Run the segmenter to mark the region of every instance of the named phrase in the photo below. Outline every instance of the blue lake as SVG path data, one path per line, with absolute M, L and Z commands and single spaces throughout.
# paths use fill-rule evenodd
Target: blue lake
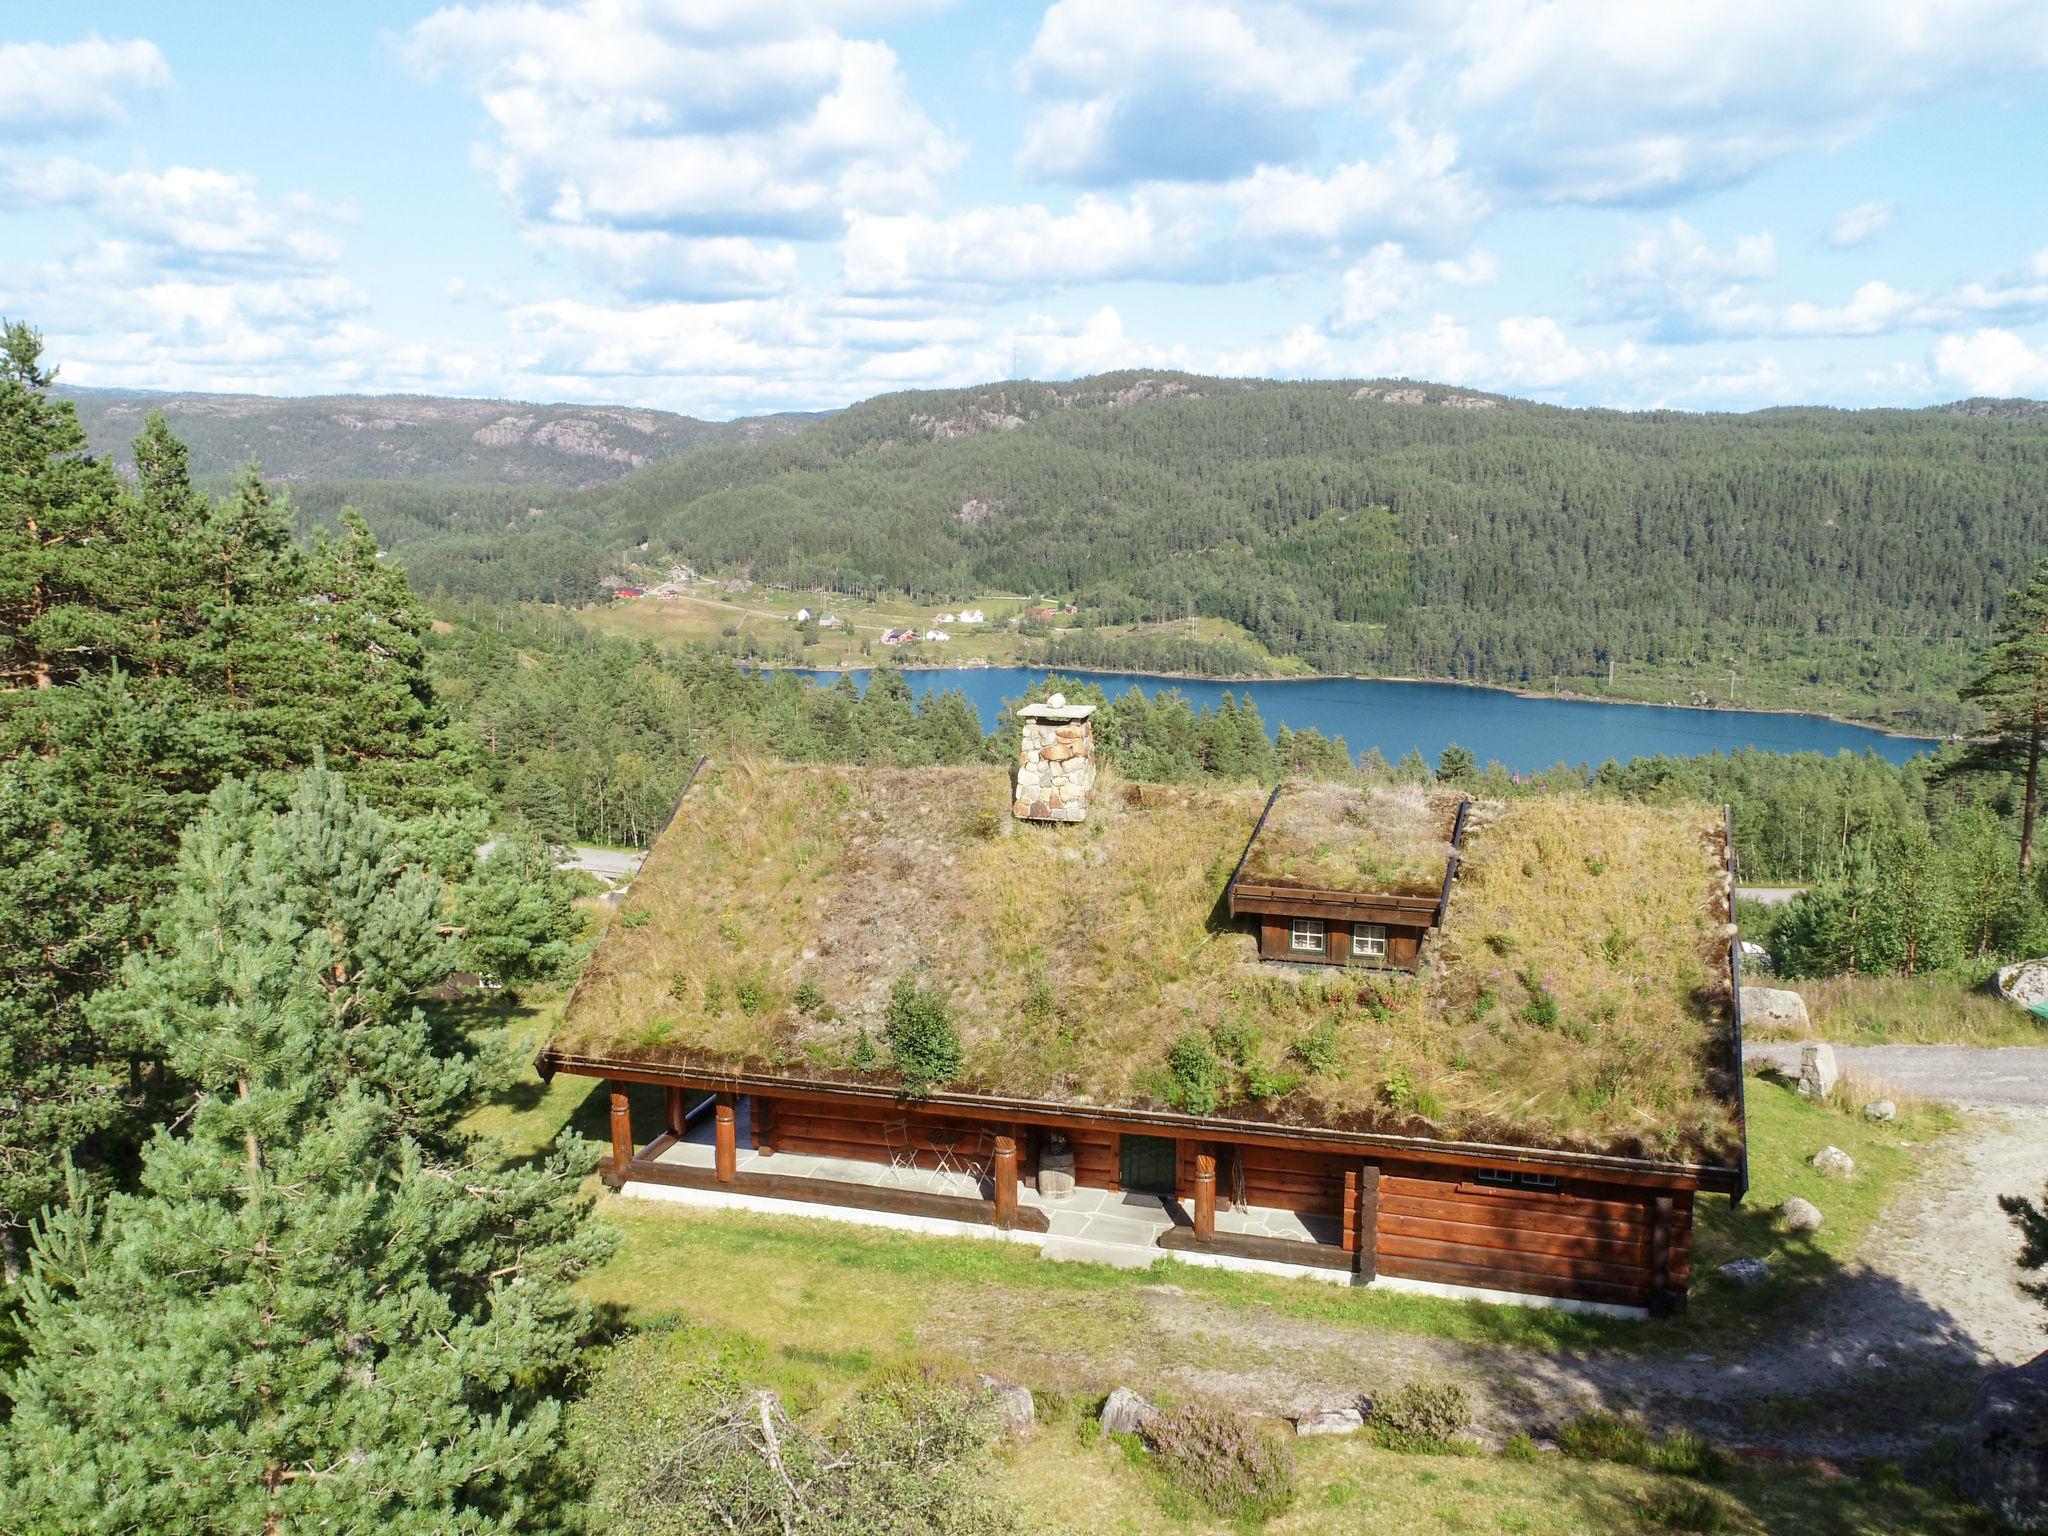
M 1781 752 L 1874 752 L 1895 763 L 1938 745 L 1931 740 L 1896 736 L 1818 716 L 1520 697 L 1500 690 L 1448 684 L 1321 678 L 1223 683 L 1128 673 L 1085 673 L 1113 698 L 1135 685 L 1149 697 L 1174 688 L 1198 706 L 1214 706 L 1226 691 L 1254 699 L 1268 728 L 1315 729 L 1344 739 L 1355 756 L 1375 747 L 1391 762 L 1418 748 L 1432 764 L 1447 744 L 1464 745 L 1482 764 L 1495 759 L 1516 772 L 1657 754 L 1696 755 L 1748 747 Z M 1021 697 L 1043 672 L 1019 668 L 909 670 L 904 676 L 917 695 L 958 688 L 978 710 L 985 729 L 993 729 L 1006 699 Z M 837 673 L 805 671 L 798 674 L 829 684 Z

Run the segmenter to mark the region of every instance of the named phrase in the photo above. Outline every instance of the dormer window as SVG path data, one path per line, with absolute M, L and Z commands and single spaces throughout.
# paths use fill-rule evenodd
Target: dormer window
M 1379 924 L 1359 923 L 1353 925 L 1350 951 L 1352 958 L 1380 960 L 1386 957 L 1388 950 L 1387 926 Z
M 1322 920 L 1296 917 L 1292 921 L 1290 935 L 1290 951 L 1320 955 L 1325 952 L 1325 925 Z

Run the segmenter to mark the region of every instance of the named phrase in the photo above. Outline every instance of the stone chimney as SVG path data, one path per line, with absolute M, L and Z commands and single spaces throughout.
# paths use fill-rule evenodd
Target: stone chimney
M 1086 704 L 1067 704 L 1062 694 L 1054 694 L 1045 700 L 1021 705 L 1022 738 L 1013 799 L 1013 813 L 1020 820 L 1078 822 L 1084 820 L 1097 774 L 1091 717 L 1097 706 Z

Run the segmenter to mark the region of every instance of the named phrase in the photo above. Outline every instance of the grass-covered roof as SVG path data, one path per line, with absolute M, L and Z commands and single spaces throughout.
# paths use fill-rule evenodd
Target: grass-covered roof
M 1280 789 L 1251 845 L 1241 873 L 1245 881 L 1365 895 L 1434 896 L 1440 891 L 1452 849 L 1451 838 L 1462 793 L 1413 785 L 1365 786 L 1293 781 Z
M 1012 820 L 1002 769 L 797 767 L 739 761 L 708 768 L 656 845 L 570 1003 L 555 1050 L 566 1056 L 820 1080 L 896 1081 L 886 1037 L 892 991 L 902 983 L 941 1003 L 962 1041 L 961 1065 L 944 1090 L 1052 1101 L 1728 1164 L 1735 1155 L 1728 1044 L 1727 901 L 1718 812 L 1550 796 L 1474 805 L 1449 911 L 1420 977 L 1262 964 L 1251 931 L 1228 920 L 1220 900 L 1267 798 L 1259 788 L 1129 785 L 1105 776 L 1086 823 L 1051 827 Z

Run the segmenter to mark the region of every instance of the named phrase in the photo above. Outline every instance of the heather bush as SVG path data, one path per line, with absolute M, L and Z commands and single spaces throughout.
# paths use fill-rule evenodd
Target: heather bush
M 1470 1426 L 1472 1411 L 1471 1395 L 1462 1384 L 1439 1379 L 1416 1378 L 1374 1403 L 1371 1424 L 1374 1440 L 1386 1449 L 1405 1451 L 1442 1451 Z
M 1297 1495 L 1297 1478 L 1291 1450 L 1274 1433 L 1247 1416 L 1221 1405 L 1190 1401 L 1163 1410 L 1145 1431 L 1159 1472 L 1173 1486 L 1228 1520 L 1248 1522 L 1264 1519 L 1288 1507 Z

